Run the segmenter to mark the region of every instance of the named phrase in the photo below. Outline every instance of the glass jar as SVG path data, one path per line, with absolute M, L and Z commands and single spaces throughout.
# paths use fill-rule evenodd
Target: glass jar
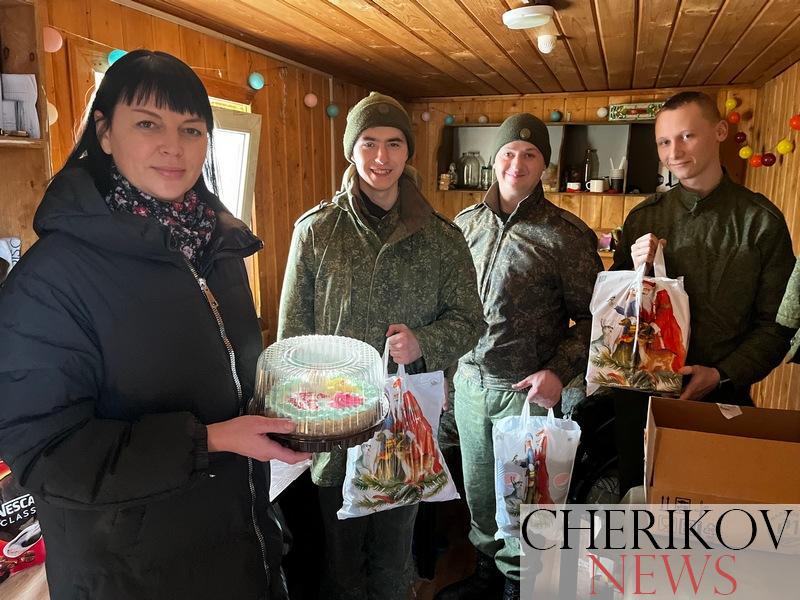
M 481 169 L 480 186 L 481 190 L 488 190 L 492 183 L 492 171 L 491 167 L 487 166 L 483 166 Z
M 458 186 L 462 188 L 477 189 L 480 184 L 480 171 L 481 167 L 479 159 L 477 157 L 478 152 L 465 152 L 459 159 L 457 167 L 458 171 Z

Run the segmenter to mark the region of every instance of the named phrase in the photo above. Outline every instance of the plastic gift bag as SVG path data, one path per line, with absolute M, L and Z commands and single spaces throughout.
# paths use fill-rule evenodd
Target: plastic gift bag
M 381 429 L 370 440 L 359 446 L 349 448 L 343 492 L 343 507 L 336 513 L 339 519 L 353 518 L 424 501 L 430 502 L 451 500 L 459 497 L 437 441 L 439 421 L 446 393 L 446 382 L 442 371 L 412 375 L 405 374 L 404 366 L 400 365 L 396 376 L 387 377 L 386 390 L 389 400 L 389 411 Z M 389 354 L 385 353 L 385 364 Z
M 684 290 L 682 278 L 674 279 L 667 278 L 662 247 L 658 246 L 654 262 L 654 277 L 645 277 L 643 265 L 634 271 L 611 271 L 598 274 L 590 306 L 593 319 L 587 376 L 587 394 L 591 394 L 601 386 L 635 389 L 640 391 L 679 394 L 682 387 L 682 376 L 677 372 L 684 364 L 689 341 L 690 325 L 689 298 Z
M 552 407 L 546 416 L 531 416 L 529 403 L 525 401 L 521 415 L 502 418 L 493 425 L 492 431 L 495 468 L 496 521 L 498 530 L 494 538 L 519 537 L 521 504 L 546 506 L 561 505 L 566 501 L 581 431 L 578 423 L 569 419 L 555 418 Z

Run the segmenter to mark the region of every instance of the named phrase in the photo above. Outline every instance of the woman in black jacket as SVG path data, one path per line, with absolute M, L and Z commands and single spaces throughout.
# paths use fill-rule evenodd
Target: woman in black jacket
M 291 431 L 291 422 L 241 414 L 251 394 L 261 338 L 242 260 L 263 245 L 205 186 L 203 172 L 212 138 L 213 118 L 205 88 L 187 65 L 165 53 L 137 50 L 118 60 L 104 76 L 73 153 L 51 183 L 33 221 L 39 240 L 11 272 L 0 295 L 0 454 L 34 497 L 47 548 L 47 573 L 52 599 L 272 599 L 286 596 L 280 568 L 283 535 L 268 502 L 269 458 L 293 462 L 307 457 L 281 447 L 264 434 Z

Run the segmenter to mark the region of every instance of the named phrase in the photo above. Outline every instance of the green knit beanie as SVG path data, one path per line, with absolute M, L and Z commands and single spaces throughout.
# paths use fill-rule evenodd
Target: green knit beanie
M 368 96 L 360 101 L 349 110 L 346 120 L 346 126 L 343 139 L 344 154 L 348 161 L 352 161 L 353 148 L 357 140 L 365 129 L 383 126 L 397 128 L 404 134 L 408 148 L 408 158 L 413 155 L 415 142 L 410 119 L 406 111 L 399 102 L 392 97 L 375 92 L 371 92 Z
M 549 165 L 551 153 L 549 135 L 546 125 L 538 118 L 528 113 L 518 113 L 507 118 L 501 125 L 495 136 L 492 157 L 496 157 L 497 152 L 505 145 L 514 141 L 524 141 L 535 145 L 543 155 L 545 166 Z

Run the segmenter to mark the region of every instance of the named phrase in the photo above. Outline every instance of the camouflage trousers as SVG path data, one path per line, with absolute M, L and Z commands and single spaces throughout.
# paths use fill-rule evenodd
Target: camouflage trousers
M 407 600 L 413 574 L 412 541 L 414 526 L 418 505 L 405 506 L 360 517 L 339 520 L 335 514 L 343 505 L 342 486 L 323 487 L 319 486 L 319 499 L 325 533 L 325 566 L 320 597 L 329 600 Z
M 494 559 L 499 570 L 509 579 L 520 580 L 520 551 L 519 540 L 515 538 L 495 540 L 497 529 L 495 514 L 496 508 L 494 479 L 495 475 L 492 436 L 492 424 L 502 418 L 520 415 L 527 393 L 483 388 L 479 383 L 463 376 L 459 371 L 454 378 L 455 390 L 455 416 L 459 434 L 466 498 L 471 517 L 471 526 L 469 538 L 478 551 Z M 546 414 L 546 410 L 531 404 L 531 414 Z

